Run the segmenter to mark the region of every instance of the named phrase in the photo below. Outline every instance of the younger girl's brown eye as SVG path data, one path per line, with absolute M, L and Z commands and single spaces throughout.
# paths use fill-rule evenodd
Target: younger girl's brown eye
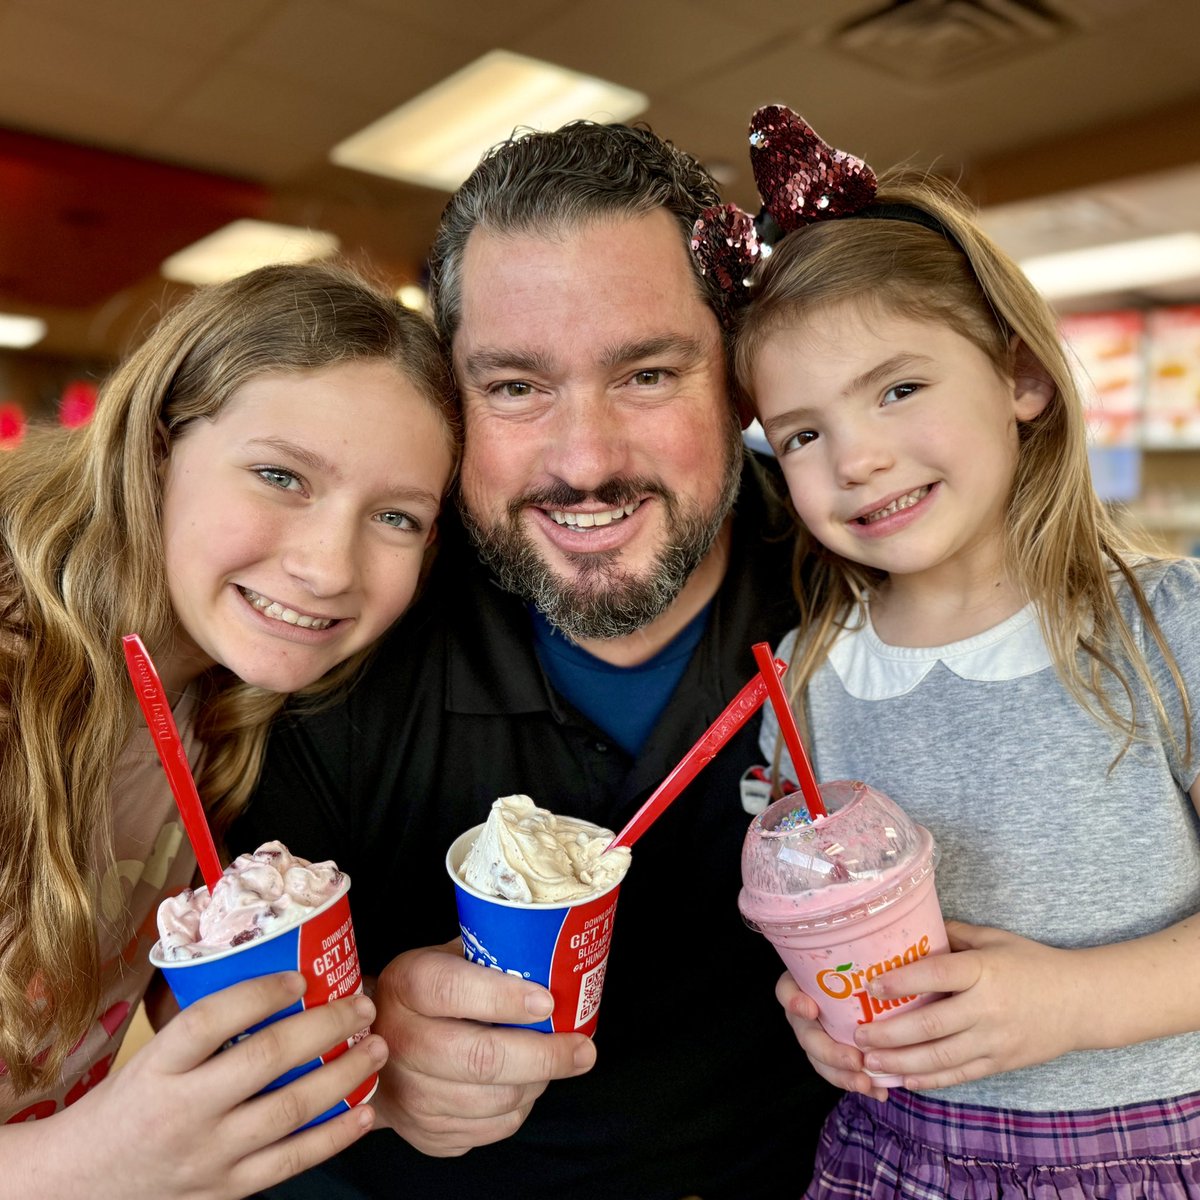
M 818 435 L 815 431 L 809 430 L 805 430 L 789 436 L 781 445 L 781 453 L 785 453 L 809 444 L 817 439 Z

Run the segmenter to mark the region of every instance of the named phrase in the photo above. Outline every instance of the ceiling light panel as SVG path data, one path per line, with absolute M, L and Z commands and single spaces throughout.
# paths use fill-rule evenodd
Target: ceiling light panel
M 1035 286 L 1050 300 L 1142 289 L 1193 277 L 1200 277 L 1200 234 L 1188 232 L 1145 238 L 1022 259 L 1020 265 Z
M 47 323 L 40 318 L 11 314 L 0 314 L 0 346 L 12 348 L 26 348 L 36 344 L 43 339 L 47 331 Z
M 326 258 L 338 249 L 337 237 L 327 232 L 248 219 L 237 220 L 166 259 L 161 266 L 161 273 L 169 279 L 199 285 L 222 282 L 261 266 L 279 263 L 298 263 Z
M 561 67 L 502 50 L 493 50 L 334 147 L 329 157 L 339 165 L 451 192 L 468 176 L 488 148 L 510 137 L 518 126 L 550 131 L 573 119 L 591 119 L 606 123 L 625 121 L 646 109 L 649 101 L 645 94 Z

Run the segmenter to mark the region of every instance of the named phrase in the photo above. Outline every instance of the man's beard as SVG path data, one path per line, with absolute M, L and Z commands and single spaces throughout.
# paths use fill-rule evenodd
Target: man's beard
M 616 477 L 589 492 L 580 492 L 564 482 L 523 496 L 509 504 L 505 518 L 488 527 L 481 524 L 468 511 L 460 491 L 459 510 L 483 561 L 492 571 L 501 587 L 533 604 L 551 624 L 574 641 L 620 638 L 645 627 L 668 609 L 711 548 L 736 500 L 744 454 L 739 428 L 731 420 L 732 436 L 728 439 L 720 494 L 708 512 L 695 503 L 683 504 L 676 495 L 652 479 Z M 570 581 L 555 576 L 520 523 L 526 508 L 567 509 L 589 501 L 615 509 L 649 496 L 654 496 L 664 505 L 666 543 L 646 572 L 637 576 L 619 565 L 620 550 L 565 555 L 578 572 Z

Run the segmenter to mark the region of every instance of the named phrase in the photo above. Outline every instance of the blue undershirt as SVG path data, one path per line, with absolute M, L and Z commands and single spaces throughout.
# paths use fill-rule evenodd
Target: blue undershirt
M 632 756 L 639 753 L 681 679 L 708 623 L 711 602 L 664 648 L 644 663 L 627 667 L 610 665 L 583 649 L 552 626 L 540 612 L 530 606 L 536 654 L 554 690 L 599 727 Z

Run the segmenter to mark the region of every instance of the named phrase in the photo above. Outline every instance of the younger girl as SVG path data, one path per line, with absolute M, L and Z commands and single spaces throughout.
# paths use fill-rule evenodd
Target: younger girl
M 763 264 L 739 330 L 735 364 L 782 466 L 800 523 L 795 579 L 804 622 L 783 644 L 796 711 L 806 726 L 819 779 L 860 778 L 888 793 L 933 834 L 942 851 L 936 881 L 955 952 L 883 974 L 871 984 L 877 998 L 945 992 L 927 1007 L 861 1027 L 856 1048 L 836 1045 L 815 1021 L 816 1005 L 785 980 L 778 989 L 803 1047 L 820 1073 L 848 1091 L 824 1129 L 811 1198 L 1200 1197 L 1200 720 L 1200 571 L 1195 561 L 1162 559 L 1136 547 L 1115 526 L 1090 487 L 1082 408 L 1048 306 L 949 193 L 898 175 L 849 213 L 788 232 Z M 908 1088 L 883 1092 L 864 1071 L 902 1074 Z M 763 749 L 775 755 L 778 725 L 766 720 Z
M 214 1057 L 226 1040 L 295 1000 L 300 977 L 281 974 L 232 987 L 175 1018 L 115 1076 L 104 1078 L 148 983 L 157 904 L 189 882 L 196 867 L 124 667 L 121 635 L 139 632 L 159 667 L 217 833 L 244 803 L 258 774 L 270 720 L 291 691 L 319 695 L 346 681 L 412 598 L 457 451 L 449 378 L 427 323 L 349 272 L 330 266 L 270 267 L 196 294 L 172 312 L 108 382 L 87 430 L 42 430 L 0 463 L 0 1166 L 5 1192 L 30 1197 L 239 1197 L 336 1153 L 370 1127 L 372 1111 L 360 1108 L 293 1137 L 287 1136 L 378 1068 L 387 1050 L 376 1036 L 282 1090 L 257 1096 L 264 1083 L 360 1030 L 374 1016 L 370 1000 L 351 998 L 294 1016 Z

